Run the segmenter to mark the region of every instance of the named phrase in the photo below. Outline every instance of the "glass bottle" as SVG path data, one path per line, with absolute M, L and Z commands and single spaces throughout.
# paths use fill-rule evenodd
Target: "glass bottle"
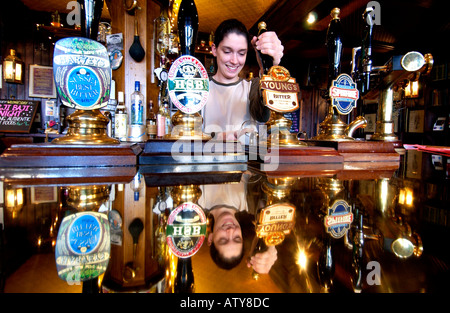
M 165 132 L 166 123 L 165 120 L 166 116 L 164 110 L 165 110 L 164 101 L 165 98 L 160 98 L 160 101 L 158 109 L 157 118 L 157 138 L 162 139 L 166 133 Z
M 118 92 L 118 104 L 116 108 L 115 115 L 115 129 L 114 134 L 115 138 L 116 138 L 121 141 L 126 141 L 127 139 L 127 131 L 128 117 L 128 113 L 126 107 L 124 103 L 124 93 L 122 92 Z
M 132 181 L 130 182 L 130 186 L 133 191 L 134 195 L 134 201 L 139 201 L 140 193 L 141 190 L 143 186 L 142 181 L 143 181 L 143 177 L 142 174 L 138 173 L 134 176 L 134 177 Z
M 198 31 L 199 22 L 197 9 L 194 0 L 182 0 L 179 8 L 178 15 L 178 29 L 180 44 L 181 51 L 181 55 L 189 55 L 194 56 L 196 39 Z
M 146 107 L 143 95 L 140 91 L 140 82 L 136 80 L 135 85 L 135 90 L 132 94 L 130 98 L 131 98 L 129 119 L 128 137 L 127 138 L 128 141 L 137 142 L 142 142 L 146 140 Z
M 131 98 L 131 103 L 130 107 L 131 111 L 130 118 L 130 125 L 144 125 L 146 118 L 143 94 L 140 91 L 140 82 L 136 80 L 135 85 L 135 91 L 132 93 Z
M 109 122 L 108 127 L 111 125 L 111 133 L 108 133 L 108 136 L 113 137 L 115 137 L 114 133 L 115 129 L 115 112 L 117 105 L 116 95 L 115 88 L 115 81 L 111 79 L 110 95 L 110 99 L 108 100 L 108 104 L 105 108 L 110 112 L 110 116 L 107 117 L 110 119 L 110 124 Z
M 165 134 L 171 134 L 172 126 L 171 122 L 171 118 L 169 106 L 168 101 L 164 101 L 164 107 L 165 125 Z
M 147 114 L 147 123 L 146 121 L 147 127 L 147 134 L 149 139 L 153 139 L 156 138 L 157 132 L 157 122 L 155 113 L 153 111 L 153 102 L 154 101 L 150 100 Z

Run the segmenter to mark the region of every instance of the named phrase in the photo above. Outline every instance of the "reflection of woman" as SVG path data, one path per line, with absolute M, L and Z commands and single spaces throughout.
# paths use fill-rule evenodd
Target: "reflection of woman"
M 247 203 L 245 173 L 241 182 L 237 184 L 207 185 L 202 186 L 202 195 L 198 202 L 203 207 L 209 211 L 209 216 L 211 223 L 207 241 L 210 248 L 210 254 L 212 259 L 220 268 L 227 269 L 231 269 L 237 266 L 242 260 L 246 252 L 249 248 L 248 240 L 254 237 L 254 212 L 250 212 Z M 268 251 L 254 255 L 247 262 L 247 267 L 252 267 L 258 273 L 268 273 L 277 258 L 277 252 L 275 247 L 270 247 Z

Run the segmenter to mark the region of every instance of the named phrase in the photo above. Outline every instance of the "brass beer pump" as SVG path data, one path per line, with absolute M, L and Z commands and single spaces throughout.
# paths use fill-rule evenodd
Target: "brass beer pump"
M 359 115 L 354 121 L 347 125 L 340 118 L 341 114 L 348 114 L 352 111 L 351 107 L 345 111 L 340 110 L 334 105 L 330 89 L 333 87 L 334 82 L 338 80 L 340 76 L 340 66 L 342 51 L 341 30 L 340 17 L 339 19 L 340 9 L 335 7 L 331 12 L 332 19 L 329 25 L 327 33 L 327 39 L 326 43 L 328 52 L 329 62 L 328 87 L 327 93 L 325 97 L 328 103 L 328 113 L 324 120 L 319 126 L 319 134 L 315 137 L 311 138 L 311 140 L 323 141 L 351 141 L 355 140 L 352 136 L 356 129 L 366 127 L 367 123 L 366 119 Z M 352 89 L 354 94 L 354 89 Z
M 194 2 L 182 1 L 180 5 L 178 16 L 178 32 L 180 40 L 181 56 L 174 61 L 169 71 L 168 83 L 169 95 L 172 101 L 178 109 L 171 119 L 172 125 L 172 130 L 170 134 L 166 134 L 164 138 L 177 140 L 182 139 L 193 140 L 197 139 L 202 140 L 208 140 L 212 137 L 203 133 L 203 118 L 199 112 L 205 104 L 209 93 L 209 82 L 207 73 L 202 64 L 194 57 L 195 45 L 198 29 L 198 16 L 197 9 Z
M 281 147 L 296 147 L 307 146 L 308 144 L 298 139 L 297 134 L 291 132 L 292 121 L 284 116 L 285 113 L 292 112 L 299 109 L 299 102 L 297 94 L 301 92 L 293 77 L 290 76 L 289 72 L 286 68 L 279 66 L 272 66 L 272 60 L 268 60 L 270 57 L 263 55 L 258 51 L 257 55 L 263 66 L 263 75 L 261 81 L 264 103 L 270 110 L 270 115 L 269 119 L 265 124 L 267 127 L 267 137 L 265 141 L 268 147 L 276 146 Z M 278 90 L 263 87 L 272 84 L 286 85 L 285 90 L 292 90 L 284 95 Z M 258 35 L 266 31 L 266 23 L 261 21 L 258 25 Z M 281 98 L 289 99 L 289 101 L 278 100 L 276 96 L 282 94 Z
M 353 48 L 352 59 L 352 75 L 355 79 L 360 87 L 362 100 L 371 99 L 375 98 L 378 92 L 378 101 L 376 129 L 370 140 L 377 141 L 397 142 L 398 138 L 394 131 L 394 92 L 399 88 L 404 87 L 406 82 L 418 80 L 421 74 L 428 75 L 432 69 L 433 63 L 433 56 L 429 54 L 422 55 L 421 53 L 414 51 L 409 52 L 404 55 L 394 56 L 384 66 L 372 66 L 371 51 L 371 42 L 373 25 L 373 21 L 370 14 L 373 9 L 372 7 L 367 7 L 363 15 L 363 19 L 366 24 L 361 47 Z M 372 89 L 371 77 L 377 75 L 382 76 L 376 89 Z
M 103 6 L 103 1 L 96 1 L 90 6 L 81 6 L 82 29 L 85 37 L 76 37 L 61 39 L 56 43 L 53 61 L 55 84 L 63 104 L 71 108 L 75 108 L 77 110 L 66 118 L 69 125 L 66 136 L 54 139 L 51 143 L 64 145 L 77 144 L 93 145 L 120 144 L 119 140 L 109 137 L 107 133 L 108 118 L 101 113 L 99 109 L 107 105 L 111 90 L 111 68 L 109 58 L 105 47 L 96 41 L 98 27 Z
M 415 51 L 411 51 L 400 57 L 393 57 L 384 68 L 386 70 L 387 74 L 379 87 L 380 90 L 377 114 L 376 130 L 371 139 L 375 141 L 398 141 L 398 137 L 394 134 L 394 123 L 393 119 L 394 107 L 394 91 L 399 85 L 402 86 L 406 80 L 417 80 L 418 75 L 422 74 L 426 75 L 430 73 L 433 63 L 433 58 L 431 54 L 422 55 L 421 53 Z

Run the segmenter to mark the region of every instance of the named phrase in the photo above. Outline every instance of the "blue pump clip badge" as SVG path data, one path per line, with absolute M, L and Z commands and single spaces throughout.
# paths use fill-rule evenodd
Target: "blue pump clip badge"
M 327 233 L 329 233 L 333 238 L 338 239 L 344 236 L 350 227 L 353 220 L 353 215 L 351 211 L 351 207 L 347 203 L 346 201 L 342 200 L 336 200 L 333 204 L 328 210 L 328 215 L 325 216 L 324 222 L 326 229 Z
M 356 107 L 356 103 L 359 97 L 359 92 L 356 86 L 351 77 L 347 74 L 342 74 L 337 77 L 337 79 L 332 81 L 332 85 L 329 91 L 330 97 L 332 101 L 332 106 L 335 107 L 340 114 L 345 115 L 349 114 L 352 110 L 352 109 Z
M 106 214 L 95 212 L 80 212 L 65 217 L 62 222 L 58 232 L 55 250 L 55 258 L 58 275 L 61 279 L 66 281 L 71 284 L 76 284 L 97 277 L 105 272 L 108 266 L 110 255 L 110 225 Z
M 84 110 L 92 110 L 101 108 L 107 105 L 110 97 L 111 71 L 110 60 L 106 49 L 102 44 L 90 39 L 78 37 L 71 37 L 62 39 L 56 42 L 54 51 L 53 64 L 53 70 L 56 87 L 62 102 L 67 107 Z
M 168 84 L 169 96 L 173 103 L 181 112 L 189 114 L 196 113 L 202 109 L 206 103 L 209 95 L 209 78 L 206 70 L 202 63 L 196 58 L 192 56 L 184 55 L 175 60 L 170 69 L 168 75 Z

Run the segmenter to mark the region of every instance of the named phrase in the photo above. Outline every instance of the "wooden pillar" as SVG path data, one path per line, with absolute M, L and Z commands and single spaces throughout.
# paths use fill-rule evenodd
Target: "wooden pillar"
M 118 69 L 113 71 L 113 78 L 116 82 L 116 90 L 125 92 L 125 101 L 128 105 L 130 95 L 134 92 L 135 81 L 140 81 L 141 87 L 141 91 L 145 98 L 146 104 L 152 99 L 155 105 L 157 102 L 159 90 L 157 84 L 156 79 L 152 80 L 153 73 L 152 64 L 158 64 L 154 61 L 155 55 L 153 46 L 154 26 L 154 21 L 160 14 L 160 3 L 153 1 L 137 0 L 140 9 L 136 10 L 136 17 L 138 20 L 138 32 L 141 45 L 146 53 L 143 61 L 137 62 L 129 55 L 129 50 L 133 42 L 135 33 L 134 22 L 135 16 L 127 13 L 123 4 L 123 0 L 105 0 L 110 13 L 111 19 L 112 33 L 122 33 L 124 42 L 123 59 L 122 66 Z M 156 105 L 153 107 L 156 111 Z
M 154 233 L 152 207 L 157 193 L 153 190 L 147 195 L 148 188 L 143 187 L 138 201 L 134 201 L 134 194 L 129 184 L 123 184 L 123 190 L 116 193 L 116 209 L 121 213 L 123 221 L 123 239 L 122 246 L 113 246 L 111 252 L 111 265 L 109 278 L 123 287 L 143 287 L 148 279 L 157 268 L 156 263 L 152 260 L 153 242 L 152 238 Z M 126 12 L 123 0 L 105 0 L 111 17 L 112 34 L 122 33 L 124 42 L 123 57 L 122 65 L 116 70 L 112 70 L 112 77 L 116 83 L 116 92 L 122 91 L 125 95 L 125 102 L 129 111 L 130 97 L 135 87 L 135 81 L 140 81 L 141 91 L 144 96 L 146 106 L 150 99 L 157 103 L 158 88 L 156 82 L 151 84 L 153 72 L 151 67 L 154 56 L 152 47 L 154 20 L 160 15 L 160 4 L 154 1 L 138 0 L 138 8 L 135 15 L 138 20 L 138 33 L 141 45 L 146 53 L 143 61 L 137 62 L 130 56 L 129 51 L 135 37 L 135 16 Z M 134 280 L 128 283 L 122 282 L 122 274 L 126 263 L 133 260 L 133 240 L 128 228 L 130 224 L 136 218 L 140 218 L 144 224 L 144 229 L 139 238 L 136 257 L 136 262 L 140 268 Z

